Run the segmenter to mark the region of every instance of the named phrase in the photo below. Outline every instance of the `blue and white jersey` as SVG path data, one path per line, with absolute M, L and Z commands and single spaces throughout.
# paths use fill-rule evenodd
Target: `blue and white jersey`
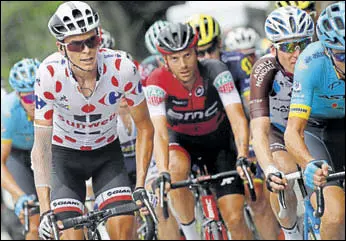
M 33 146 L 34 138 L 34 130 L 33 121 L 29 120 L 26 112 L 21 104 L 18 96 L 15 91 L 10 93 L 3 97 L 1 104 L 1 143 L 11 143 L 14 148 L 25 150 L 31 150 Z
M 309 45 L 301 54 L 295 67 L 294 79 L 292 97 L 290 108 L 290 117 L 293 116 L 302 118 L 307 120 L 310 118 L 317 119 L 337 119 L 345 117 L 345 81 L 339 78 L 337 75 L 331 60 L 325 53 L 322 45 L 319 41 Z

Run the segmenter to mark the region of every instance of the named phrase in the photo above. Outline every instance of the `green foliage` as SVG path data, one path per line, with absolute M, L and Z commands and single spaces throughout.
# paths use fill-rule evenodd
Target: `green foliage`
M 55 42 L 48 29 L 47 25 L 50 18 L 57 8 L 57 6 L 64 1 L 1 1 L 1 76 L 7 79 L 11 67 L 23 58 L 36 58 L 41 61 L 51 53 L 56 50 Z

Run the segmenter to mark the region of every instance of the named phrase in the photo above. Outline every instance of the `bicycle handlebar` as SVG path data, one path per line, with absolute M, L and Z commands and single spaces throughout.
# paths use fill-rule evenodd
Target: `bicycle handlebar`
M 116 216 L 131 212 L 136 211 L 140 209 L 135 203 L 128 203 L 126 204 L 120 205 L 109 209 L 97 211 L 92 211 L 82 216 L 80 216 L 63 220 L 62 219 L 63 229 L 60 230 L 63 230 L 75 227 L 77 229 L 82 227 L 93 221 L 100 222 L 100 220 L 108 218 L 112 216 Z
M 315 191 L 316 195 L 317 207 L 313 214 L 316 218 L 319 218 L 323 216 L 324 212 L 325 205 L 324 202 L 323 187 L 316 187 Z M 305 196 L 306 198 L 307 194 L 303 181 L 303 174 L 301 170 L 296 172 L 285 175 L 285 176 L 288 181 L 291 180 L 297 180 L 300 188 L 304 198 Z M 345 179 L 345 171 L 341 172 L 331 174 L 327 177 L 326 178 L 327 182 Z M 279 198 L 280 210 L 279 215 L 279 217 L 281 212 L 282 214 L 282 209 L 286 209 L 287 208 L 283 191 L 279 191 Z
M 314 216 L 318 218 L 322 217 L 324 213 L 324 207 L 325 209 L 324 200 L 323 187 L 317 187 L 315 190 L 316 194 L 317 206 L 316 210 L 314 212 Z M 327 177 L 326 178 L 327 182 L 335 181 L 345 179 L 345 171 L 341 172 L 331 174 Z
M 193 179 L 189 179 L 181 181 L 176 182 L 171 184 L 171 189 L 175 189 L 185 187 L 187 187 L 194 184 L 198 184 L 198 185 L 206 183 L 228 177 L 238 175 L 238 172 L 234 170 L 232 171 L 222 172 L 217 174 L 211 175 L 207 175 L 198 177 Z
M 25 201 L 23 205 L 24 217 L 24 235 L 28 233 L 30 228 L 30 226 L 29 228 L 30 224 L 29 215 L 30 217 L 29 210 L 31 208 L 39 208 L 39 203 L 37 201 L 32 204 L 31 203 L 30 205 L 28 201 Z

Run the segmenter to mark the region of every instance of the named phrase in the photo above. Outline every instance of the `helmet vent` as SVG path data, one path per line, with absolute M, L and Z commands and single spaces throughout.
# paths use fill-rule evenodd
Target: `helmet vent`
M 75 9 L 73 11 L 72 9 L 72 14 L 75 19 L 80 18 L 82 18 L 83 15 L 82 14 L 80 11 L 81 10 Z
M 324 28 L 328 31 L 331 31 L 332 29 L 332 28 L 328 20 L 324 20 L 323 23 Z
M 336 6 L 331 7 L 331 11 L 334 12 L 339 12 L 340 10 L 340 9 L 338 5 L 334 5 Z
M 334 18 L 337 28 L 340 30 L 344 30 L 345 29 L 344 22 L 341 18 L 342 17 L 336 17 Z
M 87 20 L 88 20 L 88 24 L 92 24 L 93 22 L 93 18 L 92 17 L 88 17 Z
M 77 23 L 80 28 L 85 27 L 85 21 L 84 20 L 80 20 L 78 21 L 77 22 Z
M 71 19 L 68 17 L 66 16 L 63 18 L 63 22 L 71 22 Z
M 76 29 L 73 23 L 71 23 L 66 26 L 68 27 L 70 31 L 72 31 Z
M 290 26 L 292 30 L 293 33 L 296 33 L 297 31 L 296 27 L 296 23 L 293 17 L 290 17 L 289 20 Z

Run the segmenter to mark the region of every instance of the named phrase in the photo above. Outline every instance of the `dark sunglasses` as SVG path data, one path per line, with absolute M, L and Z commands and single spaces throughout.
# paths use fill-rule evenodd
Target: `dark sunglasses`
M 35 101 L 35 97 L 34 93 L 33 93 L 26 95 L 22 96 L 22 95 L 20 96 L 21 100 L 24 100 L 22 101 L 26 104 L 33 104 Z
M 296 51 L 297 50 L 303 51 L 312 41 L 312 39 L 310 38 L 306 38 L 302 40 L 290 41 L 291 42 L 274 43 L 273 46 L 283 52 L 288 53 L 292 53 Z
M 95 35 L 83 41 L 73 41 L 69 43 L 60 43 L 65 46 L 66 46 L 69 51 L 74 52 L 80 52 L 84 50 L 85 46 L 85 45 L 89 48 L 96 48 L 101 42 L 101 40 L 99 36 L 97 35 Z
M 345 52 L 343 53 L 335 53 L 331 50 L 329 51 L 332 56 L 334 57 L 335 61 L 340 62 L 345 62 Z
M 208 48 L 204 50 L 198 50 L 197 53 L 198 57 L 204 57 L 206 53 L 211 54 L 217 49 L 217 46 L 218 42 L 216 41 L 214 41 L 212 45 Z

